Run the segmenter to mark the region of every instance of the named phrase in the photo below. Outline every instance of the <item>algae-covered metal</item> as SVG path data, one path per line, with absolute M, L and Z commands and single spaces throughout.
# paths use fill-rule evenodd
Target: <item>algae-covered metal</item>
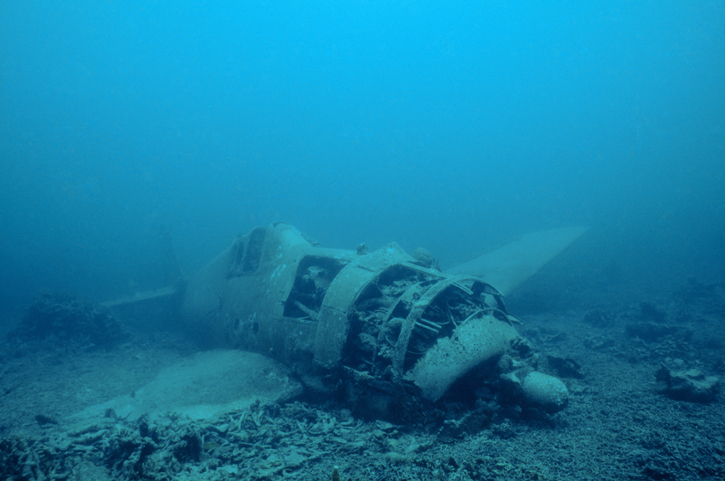
M 440 399 L 457 382 L 483 366 L 500 364 L 497 375 L 506 375 L 520 385 L 535 364 L 536 356 L 514 327 L 515 318 L 509 315 L 500 292 L 477 276 L 448 274 L 436 269 L 428 255 L 411 256 L 393 243 L 370 253 L 363 245 L 355 251 L 322 248 L 311 242 L 292 226 L 279 223 L 268 227 L 260 227 L 236 239 L 232 246 L 186 282 L 181 311 L 182 320 L 191 330 L 217 344 L 251 350 L 275 357 L 294 369 L 301 378 L 322 389 L 332 389 L 345 379 L 392 397 L 403 393 L 432 401 Z M 565 388 L 561 382 L 556 380 L 557 401 L 545 407 L 555 412 L 566 404 Z M 497 362 L 506 356 L 506 363 Z

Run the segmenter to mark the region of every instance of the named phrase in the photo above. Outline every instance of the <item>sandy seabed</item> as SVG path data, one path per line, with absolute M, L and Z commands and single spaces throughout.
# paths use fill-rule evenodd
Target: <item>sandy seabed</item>
M 168 480 L 330 480 L 337 465 L 340 481 L 411 480 L 662 480 L 725 479 L 725 404 L 722 393 L 709 403 L 674 400 L 656 391 L 656 375 L 663 365 L 673 369 L 700 369 L 704 374 L 725 377 L 725 287 L 702 285 L 700 291 L 649 299 L 618 307 L 601 306 L 558 314 L 525 315 L 520 331 L 540 352 L 542 360 L 562 357 L 577 368 L 568 376 L 562 376 L 570 391 L 569 407 L 552 416 L 531 416 L 519 408 L 501 408 L 491 421 L 478 428 L 404 426 L 385 421 L 358 420 L 347 406 L 299 401 L 261 405 L 226 414 L 210 422 L 192 421 L 171 413 L 162 419 L 128 422 L 110 415 L 81 430 L 64 422 L 69 415 L 117 396 L 129 394 L 153 379 L 160 370 L 199 351 L 184 336 L 168 332 L 140 333 L 114 349 L 102 350 L 45 343 L 4 343 L 0 352 L 0 478 L 11 480 L 132 480 L 143 479 Z

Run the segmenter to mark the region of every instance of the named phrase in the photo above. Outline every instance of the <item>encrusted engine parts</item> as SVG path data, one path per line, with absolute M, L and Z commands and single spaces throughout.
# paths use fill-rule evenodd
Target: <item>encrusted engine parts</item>
M 521 396 L 521 400 L 551 413 L 566 406 L 568 395 L 565 384 L 556 378 L 534 371 L 537 356 L 514 328 L 515 318 L 508 314 L 501 293 L 477 277 L 447 275 L 434 267 L 431 256 L 407 254 L 394 242 L 372 253 L 362 246 L 356 251 L 329 249 L 316 246 L 290 225 L 279 223 L 269 227 L 260 227 L 236 239 L 233 245 L 187 282 L 181 314 L 187 326 L 218 344 L 238 347 L 273 356 L 292 367 L 308 385 L 318 389 L 341 389 L 341 385 L 352 385 L 359 396 L 361 389 L 377 399 L 400 400 L 407 397 L 434 402 L 449 395 L 475 392 L 485 380 Z

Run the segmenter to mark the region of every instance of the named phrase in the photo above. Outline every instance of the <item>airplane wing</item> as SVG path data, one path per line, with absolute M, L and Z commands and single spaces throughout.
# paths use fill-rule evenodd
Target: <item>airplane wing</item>
M 456 266 L 446 271 L 448 274 L 461 275 L 471 275 L 479 277 L 500 291 L 504 295 L 508 294 L 537 272 L 552 259 L 559 254 L 586 232 L 587 227 L 568 227 L 535 232 L 524 235 L 517 240 L 494 250 L 468 262 Z

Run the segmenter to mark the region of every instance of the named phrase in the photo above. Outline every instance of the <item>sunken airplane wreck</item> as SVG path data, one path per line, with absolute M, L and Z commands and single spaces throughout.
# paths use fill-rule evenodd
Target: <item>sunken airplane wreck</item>
M 567 405 L 568 393 L 562 380 L 536 371 L 537 356 L 527 341 L 515 331 L 516 318 L 507 312 L 503 297 L 579 237 L 585 228 L 557 229 L 535 233 L 446 272 L 440 271 L 428 251 L 419 250 L 410 256 L 394 242 L 370 253 L 364 244 L 355 251 L 318 247 L 291 225 L 278 223 L 239 236 L 227 250 L 176 288 L 106 303 L 108 307 L 155 297 L 178 296 L 179 317 L 187 329 L 216 346 L 252 351 L 274 358 L 288 366 L 311 392 L 336 394 L 367 415 L 407 416 L 450 396 L 475 398 L 476 390 L 499 390 L 515 402 L 531 405 L 552 414 Z

